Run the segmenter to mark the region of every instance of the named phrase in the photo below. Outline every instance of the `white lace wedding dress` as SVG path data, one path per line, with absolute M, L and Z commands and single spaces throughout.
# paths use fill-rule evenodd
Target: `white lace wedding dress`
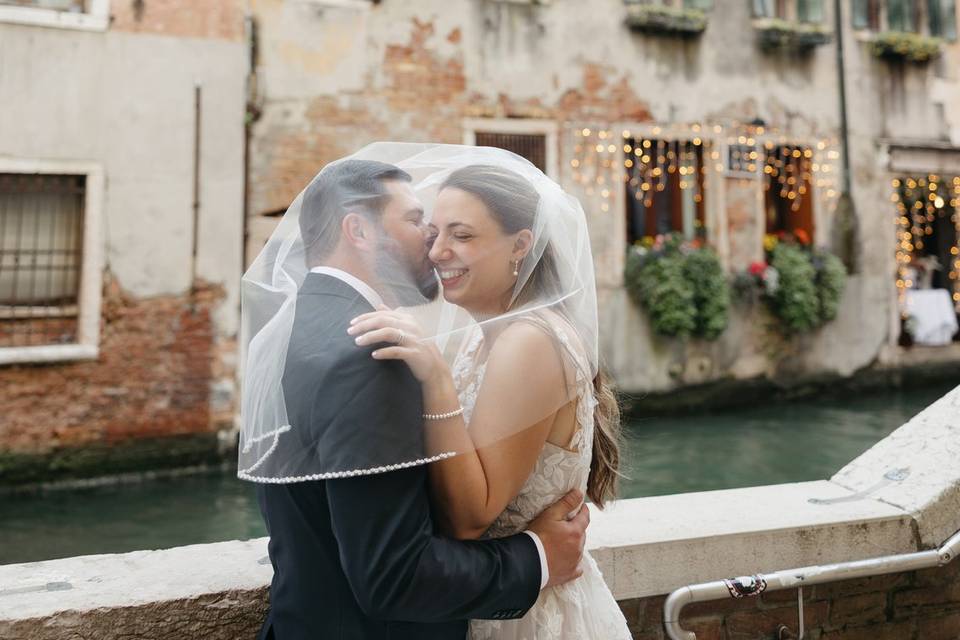
M 468 636 L 469 640 L 630 640 L 631 636 L 624 617 L 606 584 L 594 559 L 585 550 L 582 562 L 583 575 L 570 583 L 542 590 L 535 604 L 523 618 L 511 620 L 471 620 Z M 533 471 L 518 494 L 486 532 L 485 537 L 504 537 L 523 531 L 534 518 L 574 487 L 586 492 L 592 448 L 595 401 L 593 387 L 583 355 L 558 322 L 539 320 L 535 322 L 554 335 L 577 367 L 577 428 L 567 448 L 547 442 L 540 454 Z M 483 339 L 478 329 L 464 344 L 453 367 L 454 380 L 468 424 L 483 378 L 486 362 L 476 362 Z

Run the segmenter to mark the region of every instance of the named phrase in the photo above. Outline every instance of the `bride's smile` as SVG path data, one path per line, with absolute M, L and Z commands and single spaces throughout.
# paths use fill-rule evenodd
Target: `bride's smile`
M 438 268 L 438 274 L 445 289 L 452 289 L 462 282 L 463 278 L 468 272 L 469 270 L 464 268 L 460 269 L 453 269 L 449 268 L 441 269 Z
M 526 252 L 528 231 L 524 230 L 509 234 L 499 223 L 482 200 L 468 191 L 451 186 L 442 189 L 437 197 L 431 225 L 435 235 L 429 254 L 442 284 L 444 298 L 449 302 L 459 305 L 474 315 L 502 313 L 508 306 L 517 281 L 516 268 Z

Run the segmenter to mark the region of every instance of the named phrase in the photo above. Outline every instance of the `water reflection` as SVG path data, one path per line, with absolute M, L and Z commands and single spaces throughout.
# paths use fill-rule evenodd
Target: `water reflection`
M 822 401 L 817 399 L 715 414 L 668 418 L 648 416 L 633 420 L 627 427 L 626 473 L 631 477 L 621 485 L 626 498 L 827 478 L 852 459 L 949 390 L 949 385 L 933 388 Z M 100 553 L 112 553 L 265 536 L 250 483 L 237 481 L 230 471 L 210 474 L 72 491 L 56 491 L 35 496 L 0 496 L 0 564 Z
M 101 553 L 112 553 L 143 549 L 167 548 L 180 545 L 259 537 L 265 534 L 256 504 L 252 485 L 237 480 L 231 472 L 182 477 L 72 491 L 56 491 L 30 496 L 4 496 L 0 502 L 0 564 Z
M 948 384 L 930 388 L 822 400 L 812 399 L 717 414 L 667 418 L 643 417 L 633 421 L 627 433 L 627 480 L 623 484 L 624 495 L 635 497 L 811 480 L 828 478 L 850 461 L 951 389 Z

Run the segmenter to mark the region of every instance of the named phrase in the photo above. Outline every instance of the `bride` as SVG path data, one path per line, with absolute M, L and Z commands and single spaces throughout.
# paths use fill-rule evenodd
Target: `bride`
M 473 320 L 468 329 L 427 328 L 409 313 L 385 308 L 355 318 L 349 331 L 360 345 L 391 343 L 373 351 L 373 358 L 404 360 L 422 385 L 426 442 L 431 455 L 455 450 L 458 454 L 431 465 L 429 475 L 436 516 L 447 534 L 462 539 L 508 536 L 523 530 L 540 512 L 572 488 L 580 488 L 600 509 L 614 496 L 619 460 L 619 413 L 615 398 L 598 369 L 596 296 L 586 220 L 578 202 L 523 159 L 500 150 L 471 148 L 461 156 L 470 161 L 451 171 L 434 172 L 418 186 L 418 191 L 436 194 L 431 218 L 432 246 L 429 255 L 442 282 L 444 303 L 466 311 Z M 614 640 L 631 638 L 627 625 L 594 560 L 584 551 L 580 578 L 542 591 L 534 607 L 520 620 L 471 620 L 469 636 L 473 640 L 595 639 Z M 451 338 L 461 341 L 455 361 L 449 367 L 438 345 Z

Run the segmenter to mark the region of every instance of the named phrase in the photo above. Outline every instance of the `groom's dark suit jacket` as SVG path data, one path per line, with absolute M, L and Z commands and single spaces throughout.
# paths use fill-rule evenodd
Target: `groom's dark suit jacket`
M 461 542 L 438 536 L 431 518 L 427 487 L 427 467 L 422 466 L 358 477 L 258 485 L 260 507 L 270 535 L 269 552 L 274 571 L 270 594 L 271 609 L 260 637 L 281 640 L 325 640 L 464 639 L 468 618 L 510 619 L 522 616 L 538 598 L 541 575 L 538 552 L 532 538 L 523 534 L 499 540 Z M 377 361 L 370 356 L 371 348 L 358 348 L 346 331 L 352 318 L 373 309 L 351 286 L 329 275 L 309 273 L 298 296 L 283 385 L 292 432 L 276 455 L 321 455 L 327 470 L 349 470 L 379 458 L 386 450 L 394 463 L 409 455 L 422 458 L 422 403 L 420 386 L 402 361 Z

